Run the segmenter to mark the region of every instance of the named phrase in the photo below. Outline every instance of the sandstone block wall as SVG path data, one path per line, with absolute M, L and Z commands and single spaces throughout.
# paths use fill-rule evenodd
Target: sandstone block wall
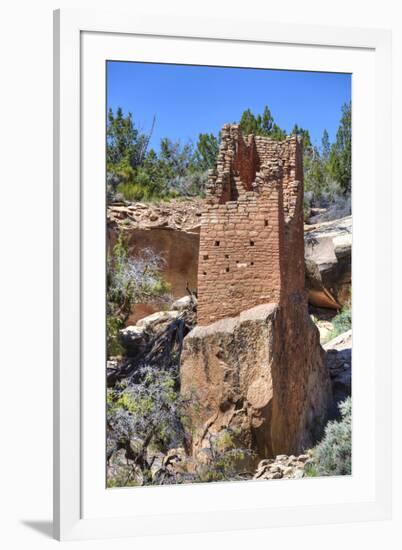
M 304 284 L 303 197 L 303 173 L 301 145 L 295 136 L 280 142 L 253 135 L 243 137 L 237 125 L 224 125 L 221 136 L 221 144 L 216 169 L 211 173 L 207 189 L 206 205 L 202 214 L 198 274 L 198 324 L 205 325 L 226 317 L 238 315 L 241 311 L 260 304 L 272 302 L 279 303 L 287 301 L 291 294 L 303 292 Z

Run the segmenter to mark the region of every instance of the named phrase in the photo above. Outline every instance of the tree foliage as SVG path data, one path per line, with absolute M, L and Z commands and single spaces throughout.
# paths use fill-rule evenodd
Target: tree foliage
M 296 135 L 300 137 L 301 139 L 304 151 L 308 151 L 312 146 L 310 135 L 309 131 L 298 126 L 298 124 L 295 124 L 292 130 L 291 135 Z
M 342 115 L 339 127 L 336 136 L 336 140 L 331 149 L 329 155 L 329 161 L 328 166 L 329 174 L 338 182 L 343 193 L 348 193 L 351 189 L 351 107 L 351 103 L 343 105 L 342 110 Z
M 147 201 L 173 198 L 183 196 L 202 196 L 204 192 L 209 170 L 215 166 L 219 148 L 219 137 L 211 133 L 200 133 L 196 144 L 186 143 L 182 144 L 166 137 L 161 139 L 159 152 L 148 148 L 152 130 L 147 134 L 143 133 L 136 126 L 130 112 L 126 117 L 119 107 L 116 112 L 109 110 L 107 122 L 107 186 L 109 198 L 122 198 L 129 201 Z M 351 170 L 351 103 L 343 105 L 341 119 L 334 144 L 330 142 L 328 133 L 325 129 L 320 144 L 313 144 L 308 130 L 295 123 L 290 134 L 299 136 L 303 144 L 306 216 L 312 206 L 329 207 L 342 204 L 342 208 L 335 208 L 333 215 L 350 210 Z M 288 133 L 276 123 L 269 107 L 265 106 L 261 114 L 256 114 L 247 108 L 241 115 L 239 125 L 244 135 L 252 134 L 270 137 L 275 140 L 284 140 Z
M 276 140 L 281 140 L 286 138 L 286 131 L 282 129 L 276 124 L 269 108 L 265 105 L 262 115 L 260 114 L 254 115 L 250 109 L 245 110 L 242 115 L 239 124 L 240 129 L 244 135 L 252 134 L 269 137 Z
M 106 151 L 107 181 L 109 185 L 109 192 L 113 192 L 119 183 L 126 183 L 132 180 L 136 170 L 144 160 L 150 137 L 142 133 L 135 127 L 131 113 L 124 117 L 123 110 L 119 107 L 114 115 L 113 109 L 109 109 L 107 120 L 107 146 Z
M 196 149 L 194 157 L 196 165 L 201 171 L 205 171 L 214 168 L 218 154 L 219 148 L 219 140 L 214 134 L 210 133 L 201 133 L 199 135 Z
M 322 222 L 351 214 L 351 202 L 350 198 L 351 190 L 351 103 L 342 106 L 342 115 L 335 142 L 331 144 L 327 130 L 324 130 L 320 146 L 304 146 L 304 177 L 306 197 L 310 206 L 318 206 L 328 208 L 327 213 L 323 215 Z
M 124 115 L 122 109 L 118 108 L 115 113 L 110 108 L 107 118 L 107 146 L 106 157 L 107 175 L 106 180 L 109 199 L 121 197 L 129 201 L 144 201 L 173 198 L 182 195 L 189 196 L 202 195 L 206 180 L 207 171 L 215 165 L 219 147 L 219 138 L 211 133 L 200 134 L 195 148 L 191 143 L 182 144 L 178 141 L 173 141 L 167 137 L 160 140 L 160 149 L 157 154 L 154 149 L 148 150 L 149 143 L 152 131 L 148 134 L 143 133 L 136 127 L 131 113 Z

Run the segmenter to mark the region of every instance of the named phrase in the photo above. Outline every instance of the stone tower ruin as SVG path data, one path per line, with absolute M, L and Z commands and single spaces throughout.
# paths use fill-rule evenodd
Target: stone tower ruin
M 309 317 L 304 281 L 303 188 L 302 146 L 297 137 L 290 137 L 282 141 L 251 135 L 244 137 L 237 125 L 224 125 L 221 135 L 221 143 L 216 168 L 211 172 L 201 224 L 198 281 L 198 298 L 197 325 L 184 339 L 180 370 L 181 392 L 192 406 L 188 409 L 193 427 L 192 454 L 196 457 L 209 446 L 212 439 L 228 430 L 236 435 L 238 447 L 251 449 L 256 457 L 262 458 L 284 453 L 295 454 L 309 448 L 321 437 L 332 401 L 332 392 L 317 328 Z
M 207 188 L 206 206 L 201 219 L 201 227 L 198 278 L 198 324 L 205 325 L 226 317 L 236 316 L 242 311 L 263 303 L 284 303 L 291 295 L 304 292 L 303 189 L 303 173 L 301 144 L 296 136 L 290 137 L 283 141 L 275 141 L 269 138 L 251 135 L 243 137 L 238 125 L 227 125 L 222 128 L 221 143 L 216 169 L 211 172 Z

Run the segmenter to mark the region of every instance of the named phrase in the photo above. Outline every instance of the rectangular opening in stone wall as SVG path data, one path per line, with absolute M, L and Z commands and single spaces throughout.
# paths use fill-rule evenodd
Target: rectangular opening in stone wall
M 229 257 L 229 255 L 227 254 L 225 254 L 225 258 L 228 259 Z
M 265 219 L 264 221 L 264 225 L 265 227 L 268 226 L 268 220 Z
M 206 276 L 207 274 L 207 272 L 205 271 L 203 271 L 203 275 Z
M 251 260 L 250 265 L 253 266 L 254 264 L 253 260 L 252 262 Z
M 229 272 L 229 267 L 226 267 L 226 272 Z
M 203 255 L 203 260 L 208 260 L 209 256 L 207 255 Z
M 220 241 L 215 241 L 215 246 L 219 246 L 220 245 Z
M 250 240 L 250 246 L 254 246 L 255 242 L 254 244 L 254 241 Z

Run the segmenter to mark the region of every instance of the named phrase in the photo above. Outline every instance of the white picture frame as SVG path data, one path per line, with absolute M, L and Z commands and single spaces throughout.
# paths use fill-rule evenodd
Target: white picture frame
M 384 519 L 391 515 L 391 347 L 389 341 L 391 317 L 391 250 L 386 237 L 391 231 L 390 207 L 391 179 L 390 142 L 382 137 L 391 135 L 391 35 L 388 31 L 277 24 L 259 19 L 250 24 L 230 19 L 149 17 L 98 11 L 59 10 L 54 13 L 54 242 L 55 248 L 54 375 L 54 534 L 59 540 L 223 530 Z M 101 274 L 104 269 L 104 140 L 105 78 L 104 69 L 106 59 L 174 62 L 223 65 L 249 66 L 250 51 L 257 67 L 353 72 L 353 138 L 353 274 L 354 284 L 353 305 L 354 332 L 353 355 L 353 476 L 337 478 L 246 483 L 221 483 L 174 487 L 158 487 L 105 490 L 104 477 L 104 350 L 97 344 L 104 333 L 104 282 Z M 376 299 L 367 304 L 367 290 Z

